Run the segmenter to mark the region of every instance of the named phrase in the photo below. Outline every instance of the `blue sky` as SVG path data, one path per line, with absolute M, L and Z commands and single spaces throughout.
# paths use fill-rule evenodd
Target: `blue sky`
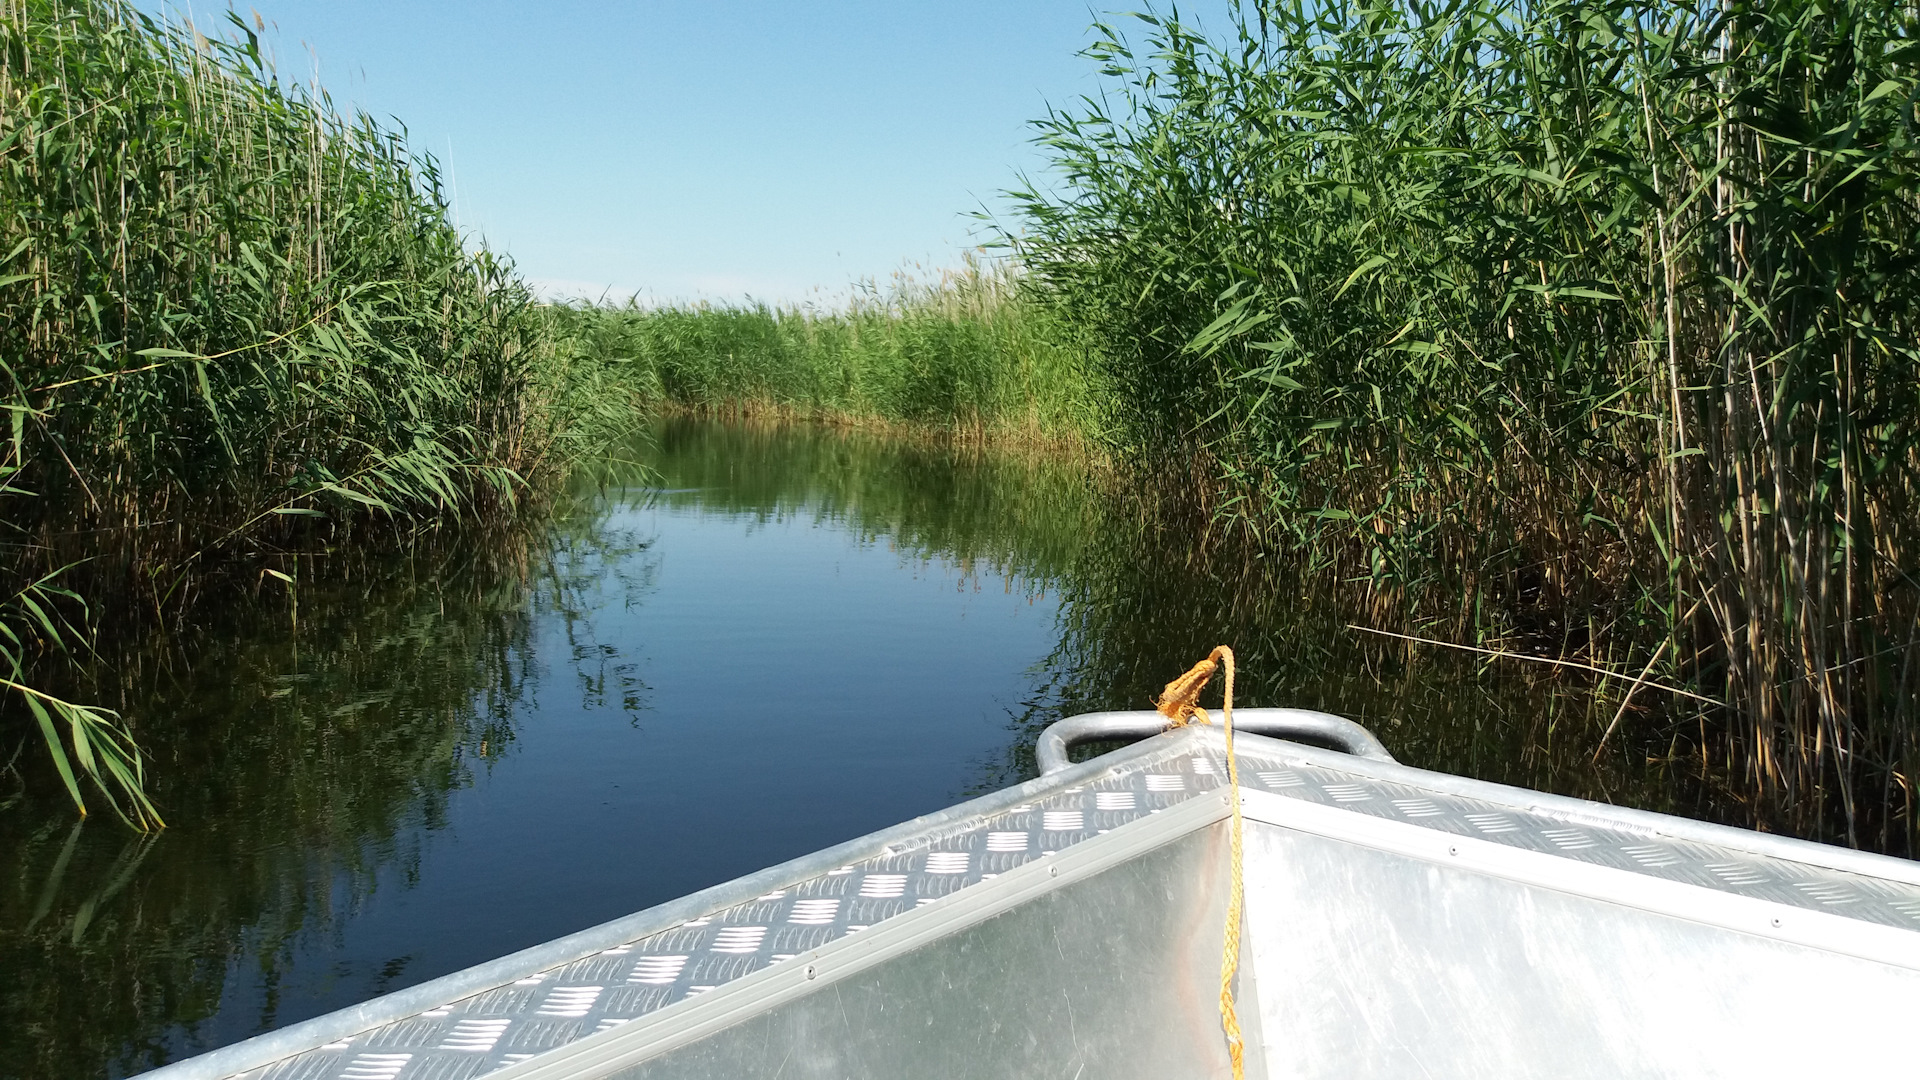
M 752 297 L 788 303 L 843 294 L 850 282 L 907 267 L 953 265 L 978 232 L 968 213 L 994 204 L 1020 171 L 1044 168 L 1025 122 L 1098 86 L 1092 65 L 1074 55 L 1088 42 L 1093 13 L 1083 0 L 974 0 L 966 3 L 866 2 L 433 3 L 398 0 L 255 0 L 283 78 L 318 78 L 337 100 L 405 123 L 416 148 L 430 151 L 452 168 L 461 228 L 512 255 L 524 275 L 550 294 L 638 294 L 654 302 Z M 207 27 L 221 23 L 225 7 L 195 4 L 189 13 Z

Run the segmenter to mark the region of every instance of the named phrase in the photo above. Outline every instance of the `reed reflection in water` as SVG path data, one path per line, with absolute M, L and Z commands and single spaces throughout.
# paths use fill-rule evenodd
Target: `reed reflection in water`
M 1588 762 L 1612 706 L 1576 679 L 1409 650 L 1352 633 L 1337 588 L 1195 552 L 1190 533 L 1146 520 L 1074 458 L 882 438 L 841 429 L 667 419 L 576 488 L 574 508 L 537 533 L 453 543 L 389 565 L 323 572 L 300 585 L 297 614 L 280 603 L 246 604 L 102 659 L 102 682 L 155 753 L 156 794 L 174 827 L 147 841 L 100 820 L 77 827 L 57 793 L 32 773 L 0 820 L 0 1076 L 125 1075 L 448 972 L 872 830 L 1031 775 L 1031 739 L 1047 721 L 1090 708 L 1142 707 L 1166 679 L 1222 640 L 1241 652 L 1246 703 L 1316 706 L 1367 722 L 1403 761 L 1507 782 L 1685 812 L 1730 816 L 1644 739 Z

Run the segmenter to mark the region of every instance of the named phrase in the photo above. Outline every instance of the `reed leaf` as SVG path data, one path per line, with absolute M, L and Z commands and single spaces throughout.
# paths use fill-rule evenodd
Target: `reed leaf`
M 382 543 L 438 527 L 503 520 L 558 486 L 580 445 L 632 425 L 633 392 L 553 333 L 553 322 L 506 261 L 468 244 L 449 222 L 438 165 L 365 115 L 343 115 L 321 89 L 284 82 L 263 57 L 255 27 L 231 12 L 215 27 L 163 20 L 119 0 L 0 0 L 0 399 L 11 419 L 0 511 L 0 564 L 16 582 L 46 582 L 58 570 L 68 596 L 88 595 L 100 620 L 177 617 L 240 563 L 247 581 L 280 550 Z M 66 790 L 80 803 L 79 773 L 118 793 L 136 825 L 159 822 L 140 794 L 140 758 L 126 726 L 106 713 L 28 689 L 37 664 L 71 657 L 84 632 L 50 636 L 44 596 L 27 587 L 3 610 L 18 705 L 43 735 Z
M 1223 520 L 1266 546 L 1298 552 L 1318 571 L 1352 579 L 1455 638 L 1554 635 L 1553 626 L 1600 629 L 1561 648 L 1637 655 L 1658 678 L 1727 705 L 1669 719 L 1710 733 L 1703 758 L 1741 763 L 1726 779 L 1752 798 L 1759 820 L 1854 841 L 1912 830 L 1919 633 L 1914 514 L 1920 203 L 1915 6 L 1903 0 L 1717 0 L 1706 5 L 1618 0 L 1301 0 L 1241 3 L 1228 33 L 1210 39 L 1168 14 L 1109 20 L 1085 55 L 1105 72 L 1104 91 L 1037 123 L 1058 184 L 1024 187 L 1015 244 L 1036 294 L 1091 345 L 1114 396 L 1114 448 L 1151 473 L 1202 462 Z

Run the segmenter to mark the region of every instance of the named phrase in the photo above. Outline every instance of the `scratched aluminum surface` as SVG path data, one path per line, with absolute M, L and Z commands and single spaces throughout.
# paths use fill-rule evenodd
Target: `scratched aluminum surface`
M 853 864 L 681 925 L 243 1074 L 249 1080 L 462 1080 L 486 1074 L 689 998 L 878 923 L 1221 785 L 1225 760 L 1211 751 L 1143 765 L 1136 763 L 977 822 L 928 846 Z M 1526 813 L 1488 803 L 1292 761 L 1276 743 L 1248 754 L 1242 742 L 1240 781 L 1245 786 L 1427 828 L 1718 890 L 1920 931 L 1920 888 L 1653 835 L 1606 822 Z

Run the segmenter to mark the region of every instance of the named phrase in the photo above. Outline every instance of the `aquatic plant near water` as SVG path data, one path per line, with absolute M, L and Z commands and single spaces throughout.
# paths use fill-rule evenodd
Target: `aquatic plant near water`
M 886 290 L 869 283 L 838 309 L 689 306 L 644 309 L 638 306 L 579 304 L 553 309 L 562 334 L 605 362 L 627 365 L 630 379 L 664 405 L 718 412 L 769 413 L 834 421 L 877 422 L 1029 440 L 1079 442 L 1098 425 L 1105 400 L 1080 348 L 1049 313 L 1020 299 L 1016 267 L 970 259 L 925 281 L 902 272 Z
M 1110 23 L 1087 54 L 1106 73 L 1106 90 L 1038 123 L 1060 187 L 1027 189 L 1016 246 L 1036 293 L 1090 345 L 1113 388 L 1115 450 L 1148 473 L 1205 469 L 1219 516 L 1270 549 L 1299 551 L 1322 572 L 1352 578 L 1446 638 L 1531 636 L 1719 701 L 1691 718 L 1684 698 L 1667 709 L 1719 734 L 1700 752 L 1735 764 L 1757 806 L 1804 832 L 1913 829 L 1920 746 L 1920 551 L 1910 526 L 1920 481 L 1919 126 L 1920 16 L 1902 0 L 1801 0 L 1780 4 L 1474 0 L 1437 6 L 1390 0 L 1246 3 L 1217 40 L 1170 17 L 1142 14 L 1140 44 Z
M 448 523 L 505 520 L 563 476 L 582 441 L 617 426 L 632 397 L 552 336 L 538 304 L 505 261 L 468 246 L 448 221 L 436 165 L 367 117 L 343 117 L 322 91 L 284 84 L 263 58 L 257 27 L 229 12 L 219 34 L 158 20 L 118 0 L 0 0 L 0 404 L 8 413 L 0 563 L 17 596 L 0 614 L 15 686 L 10 711 L 29 714 L 77 803 L 73 765 L 140 807 L 138 753 L 106 716 L 31 690 L 28 668 L 69 655 L 86 630 L 79 595 L 95 617 L 152 619 L 183 611 L 224 579 L 292 581 L 278 552 L 384 543 Z M 49 604 L 68 606 L 69 629 L 53 636 Z M 62 747 L 46 709 L 54 709 L 72 736 Z M 56 576 L 68 600 L 45 602 Z

